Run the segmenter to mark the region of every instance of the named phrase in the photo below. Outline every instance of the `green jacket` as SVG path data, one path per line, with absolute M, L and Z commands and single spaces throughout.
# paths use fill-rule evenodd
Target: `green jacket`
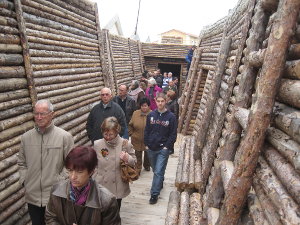
M 84 206 L 75 205 L 69 198 L 70 183 L 68 179 L 67 181 L 63 181 L 53 187 L 49 202 L 46 208 L 45 216 L 46 224 L 49 225 L 71 225 L 74 223 L 80 225 L 120 225 L 121 222 L 118 205 L 115 196 L 108 191 L 107 189 L 100 185 L 98 185 L 91 179 L 92 184 L 86 202 Z
M 56 126 L 52 123 L 43 134 L 38 131 L 38 129 L 34 128 L 23 134 L 21 138 L 21 144 L 18 159 L 20 178 L 19 182 L 25 186 L 25 202 L 38 206 L 46 206 L 49 198 L 52 185 L 60 180 L 65 178 L 65 173 L 63 173 L 64 164 L 64 160 L 68 153 L 74 145 L 74 141 L 72 135 L 64 130 Z

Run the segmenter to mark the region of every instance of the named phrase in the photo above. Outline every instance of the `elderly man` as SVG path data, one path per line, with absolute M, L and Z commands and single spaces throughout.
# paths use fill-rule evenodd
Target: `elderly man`
M 116 117 L 121 126 L 121 129 L 120 136 L 123 136 L 126 126 L 126 120 L 125 115 L 121 107 L 116 103 L 112 101 L 112 93 L 110 89 L 106 87 L 103 87 L 100 92 L 101 102 L 93 107 L 87 119 L 86 128 L 88 136 L 92 143 L 93 144 L 95 140 L 97 140 L 103 138 L 100 127 L 105 118 L 113 116 Z
M 126 85 L 123 84 L 119 86 L 118 91 L 118 95 L 113 98 L 113 101 L 117 103 L 122 109 L 125 114 L 126 120 L 126 127 L 124 133 L 123 138 L 129 139 L 129 136 L 127 127 L 134 111 L 136 110 L 136 103 L 134 99 L 128 95 L 128 89 Z
M 64 164 L 64 160 L 74 144 L 73 138 L 71 134 L 60 128 L 55 126 L 52 121 L 54 115 L 53 106 L 49 100 L 39 100 L 34 107 L 34 113 L 35 127 L 22 135 L 21 140 L 21 144 L 18 159 L 20 178 L 20 182 L 25 188 L 25 200 L 28 204 L 28 211 L 33 225 L 40 225 L 45 224 L 44 220 L 45 208 L 48 202 L 52 185 L 56 183 L 66 175 L 63 172 Z

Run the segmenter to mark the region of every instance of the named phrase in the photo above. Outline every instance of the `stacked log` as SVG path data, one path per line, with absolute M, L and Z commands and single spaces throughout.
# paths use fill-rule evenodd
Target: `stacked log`
M 183 140 L 180 147 L 179 152 L 179 161 L 178 161 L 176 174 L 175 185 L 176 186 L 178 191 L 188 191 L 199 190 L 201 179 L 202 178 L 198 175 L 201 175 L 201 164 L 200 160 L 195 160 L 193 156 L 196 147 L 195 138 L 194 136 L 186 136 Z
M 0 32 L 1 39 L 0 50 L 0 75 L 1 79 L 0 92 L 1 92 L 0 99 L 1 116 L 0 127 L 1 144 L 0 149 L 0 224 L 16 224 L 27 211 L 27 207 L 24 203 L 24 189 L 18 182 L 19 178 L 17 162 L 17 154 L 19 150 L 20 142 L 20 135 L 33 127 L 33 117 L 31 103 L 34 98 L 28 90 L 28 82 L 32 81 L 32 77 L 26 77 L 21 38 L 20 32 L 18 27 L 17 8 L 13 1 L 3 1 L 0 5 L 0 15 L 2 22 Z M 24 217 L 21 224 L 25 224 L 30 221 L 28 217 Z
M 184 191 L 185 192 L 172 191 L 170 194 L 167 212 L 165 223 L 167 225 L 198 225 L 203 224 L 202 215 L 202 199 L 200 194 L 196 192 L 192 193 L 191 193 Z

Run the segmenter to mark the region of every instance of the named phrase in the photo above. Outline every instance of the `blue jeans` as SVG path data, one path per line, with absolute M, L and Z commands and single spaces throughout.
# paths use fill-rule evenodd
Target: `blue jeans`
M 124 130 L 124 133 L 122 137 L 125 139 L 129 140 L 129 138 L 128 127 L 126 126 Z
M 169 154 L 169 150 L 165 149 L 163 149 L 155 151 L 148 149 L 150 150 L 147 150 L 148 157 L 154 174 L 153 177 L 152 184 L 150 192 L 151 196 L 158 196 L 162 187 L 164 179 L 164 176 L 166 168 L 168 162 Z

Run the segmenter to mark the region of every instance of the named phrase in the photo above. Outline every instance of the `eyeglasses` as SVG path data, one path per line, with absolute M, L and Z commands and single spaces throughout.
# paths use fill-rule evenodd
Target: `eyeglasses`
M 51 112 L 41 112 L 43 113 L 34 112 L 34 116 L 39 117 L 37 116 L 44 117 L 48 116 Z
M 103 94 L 100 95 L 102 96 L 109 96 L 111 94 L 107 93 L 103 93 Z

